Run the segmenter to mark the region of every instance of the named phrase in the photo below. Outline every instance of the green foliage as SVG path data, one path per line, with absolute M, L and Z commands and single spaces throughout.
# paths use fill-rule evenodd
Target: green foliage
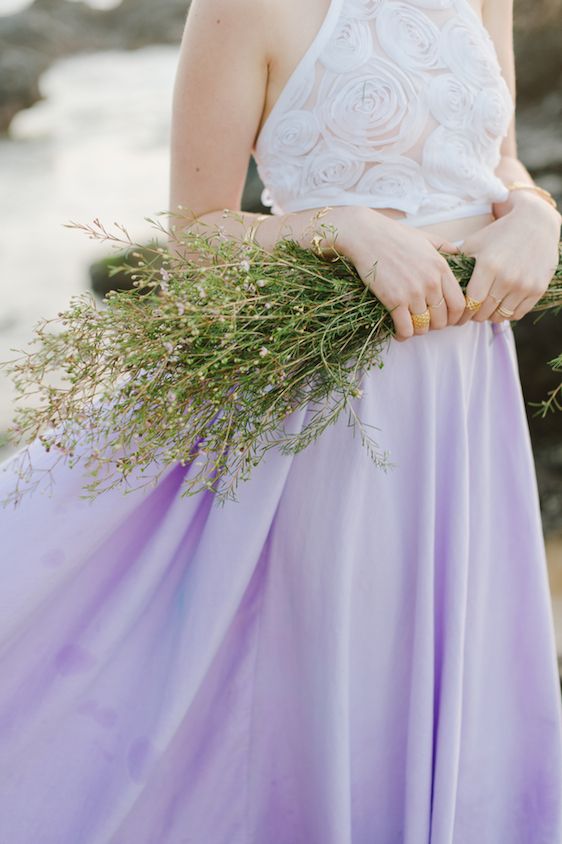
M 41 321 L 35 329 L 34 348 L 15 360 L 1 363 L 12 375 L 20 404 L 10 434 L 18 442 L 40 440 L 47 451 L 74 464 L 84 459 L 90 480 L 83 486 L 90 498 L 123 482 L 128 492 L 133 478 L 154 484 L 170 464 L 191 464 L 184 483 L 183 496 L 211 489 L 221 502 L 235 497 L 236 488 L 273 446 L 288 454 L 301 451 L 347 410 L 351 426 L 357 429 L 372 460 L 383 470 L 391 464 L 359 417 L 353 400 L 360 397 L 362 375 L 373 366 L 383 367 L 385 346 L 395 331 L 389 312 L 361 280 L 351 262 L 339 253 L 333 261 L 322 260 L 287 237 L 279 242 L 271 253 L 254 243 L 226 237 L 219 226 L 204 234 L 185 229 L 180 236 L 149 219 L 175 248 L 165 248 L 156 241 L 140 248 L 121 225 L 113 235 L 96 219 L 93 225 L 69 224 L 92 237 L 127 249 L 119 262 L 111 261 L 111 271 L 129 274 L 134 286 L 129 290 L 111 291 L 100 306 L 89 293 L 74 298 L 58 318 Z M 444 254 L 464 290 L 474 267 L 473 257 Z M 562 271 L 561 266 L 536 310 L 562 306 Z M 297 434 L 285 428 L 290 413 L 307 406 L 307 421 Z M 34 479 L 28 451 L 21 450 L 19 481 Z M 10 497 L 15 501 L 23 493 L 20 482 Z

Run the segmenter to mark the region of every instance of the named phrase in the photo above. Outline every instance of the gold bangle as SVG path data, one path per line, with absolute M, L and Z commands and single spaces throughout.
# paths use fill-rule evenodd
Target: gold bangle
M 533 185 L 520 182 L 512 182 L 506 186 L 508 190 L 528 190 L 535 191 L 553 207 L 557 209 L 557 203 L 552 194 L 545 189 L 537 185 Z

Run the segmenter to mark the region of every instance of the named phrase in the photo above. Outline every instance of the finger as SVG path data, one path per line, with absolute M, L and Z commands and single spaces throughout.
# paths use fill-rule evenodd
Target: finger
M 393 319 L 395 331 L 395 339 L 400 342 L 401 342 L 413 336 L 414 332 L 411 317 L 407 306 L 405 304 L 394 307 L 390 311 L 391 315 Z
M 430 312 L 430 330 L 441 329 L 448 326 L 450 320 L 450 315 L 449 308 L 455 300 L 455 287 L 457 288 L 456 293 L 460 298 L 462 303 L 464 300 L 460 286 L 451 271 L 448 268 L 441 278 L 440 295 L 438 298 L 434 292 L 426 296 L 426 302 Z
M 529 296 L 523 299 L 523 301 L 515 308 L 515 312 L 511 318 L 513 320 L 519 320 L 529 312 L 530 312 L 535 305 L 539 302 L 542 297 L 542 293 L 534 296 Z
M 513 315 L 518 307 L 522 304 L 523 299 L 520 294 L 510 292 L 496 305 L 489 318 L 490 321 L 499 323 L 513 318 Z M 512 312 L 509 317 L 502 314 L 496 309 L 500 306 L 507 313 Z
M 411 321 L 411 315 L 416 314 L 420 315 L 426 312 L 428 306 L 424 297 L 422 294 L 415 294 L 412 298 L 409 305 L 410 319 Z M 426 334 L 429 330 L 429 326 L 423 327 L 414 326 L 414 334 Z
M 487 318 L 497 305 L 494 300 L 489 298 L 489 293 L 493 285 L 495 276 L 495 272 L 479 259 L 477 259 L 470 279 L 465 289 L 465 301 L 467 297 L 482 302 L 478 310 L 471 310 L 465 307 L 465 312 L 457 324 L 462 325 L 471 319 L 481 321 Z
M 460 251 L 467 256 L 474 257 L 477 253 L 481 246 L 480 229 L 463 239 L 460 245 Z
M 441 329 L 448 325 L 448 309 L 446 297 L 443 292 L 435 304 L 428 303 L 427 307 L 429 308 L 430 314 L 430 330 Z
M 438 251 L 445 252 L 453 254 L 457 254 L 461 251 L 458 245 L 447 239 L 433 233 L 421 231 Z
M 509 288 L 505 284 L 501 284 L 496 280 L 489 291 L 487 296 L 473 318 L 479 321 L 493 320 L 494 321 L 502 321 L 502 316 L 496 313 L 498 307 L 501 305 L 507 309 L 512 310 L 509 306 L 505 304 L 506 299 L 510 294 Z
M 465 311 L 466 301 L 461 287 L 457 279 L 451 271 L 444 273 L 442 280 L 442 285 L 447 307 L 448 324 L 457 324 Z

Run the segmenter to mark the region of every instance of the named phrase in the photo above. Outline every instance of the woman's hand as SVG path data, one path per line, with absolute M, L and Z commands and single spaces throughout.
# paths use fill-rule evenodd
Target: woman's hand
M 396 340 L 403 341 L 415 334 L 426 334 L 429 328 L 414 328 L 410 314 L 421 314 L 429 307 L 431 329 L 439 329 L 458 322 L 465 311 L 465 298 L 459 283 L 445 259 L 438 250 L 454 253 L 461 251 L 454 244 L 433 234 L 410 227 L 372 209 L 360 206 L 341 209 L 343 213 L 339 227 L 338 243 L 345 254 L 351 259 L 364 283 L 391 313 L 394 323 Z
M 500 304 L 506 311 L 511 312 L 510 320 L 518 320 L 533 308 L 548 287 L 558 264 L 561 215 L 540 197 L 521 191 L 517 198 L 512 197 L 513 207 L 508 213 L 466 237 L 461 246 L 462 252 L 476 258 L 474 270 L 465 292 L 469 296 L 483 303 L 478 310 L 466 312 L 458 324 L 462 326 L 467 320 L 500 322 L 507 318 L 495 311 Z

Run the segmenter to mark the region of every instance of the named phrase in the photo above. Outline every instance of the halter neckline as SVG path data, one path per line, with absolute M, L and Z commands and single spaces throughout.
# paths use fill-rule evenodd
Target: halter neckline
M 276 114 L 283 106 L 285 101 L 290 95 L 292 86 L 296 78 L 301 75 L 306 66 L 315 61 L 331 33 L 331 27 L 345 0 L 330 0 L 328 9 L 317 32 L 309 46 L 288 77 L 261 128 L 255 142 L 255 148 L 257 152 L 265 130 L 274 119 Z
M 502 139 L 507 133 L 515 103 L 503 76 L 494 42 L 469 0 L 331 0 L 326 13 L 309 46 L 289 76 L 255 139 L 254 157 L 265 188 L 261 200 L 278 211 L 295 211 L 321 204 L 353 204 L 393 208 L 411 216 L 424 217 L 465 208 L 478 213 L 507 198 L 507 188 L 495 174 Z

